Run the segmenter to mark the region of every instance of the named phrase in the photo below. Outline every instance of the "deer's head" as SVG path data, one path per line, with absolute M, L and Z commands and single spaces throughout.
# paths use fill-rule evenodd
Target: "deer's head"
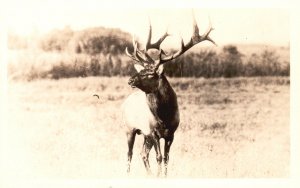
M 159 80 L 163 74 L 163 64 L 172 60 L 178 57 L 184 53 L 195 45 L 201 42 L 206 40 L 212 42 L 214 45 L 215 43 L 209 36 L 210 32 L 214 29 L 210 26 L 206 32 L 202 35 L 199 34 L 199 30 L 193 13 L 193 34 L 191 38 L 187 44 L 184 43 L 183 39 L 181 39 L 181 49 L 174 54 L 166 54 L 160 47 L 161 43 L 163 42 L 165 38 L 169 36 L 167 32 L 154 43 L 151 43 L 152 31 L 152 27 L 150 23 L 148 38 L 144 51 L 138 48 L 138 44 L 133 38 L 133 45 L 134 49 L 132 53 L 129 53 L 126 47 L 126 53 L 130 58 L 134 60 L 134 66 L 137 71 L 135 75 L 130 78 L 128 84 L 132 86 L 132 87 L 136 87 L 147 93 L 153 92 L 158 89 L 159 84 Z M 149 49 L 153 49 L 158 51 L 158 58 L 156 59 L 152 58 L 148 53 Z
M 159 66 L 158 70 L 150 66 L 145 66 L 145 67 L 138 64 L 135 64 L 134 66 L 137 72 L 137 73 L 130 78 L 128 83 L 132 88 L 136 87 L 147 93 L 151 93 L 157 90 L 159 85 L 159 80 L 161 77 L 163 73 L 163 65 Z

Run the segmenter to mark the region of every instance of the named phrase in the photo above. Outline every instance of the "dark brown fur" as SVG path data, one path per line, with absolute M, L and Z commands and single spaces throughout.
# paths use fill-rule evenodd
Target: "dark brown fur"
M 162 125 L 159 126 L 159 129 L 166 129 L 170 133 L 168 134 L 173 134 L 176 130 L 178 126 L 179 122 L 174 119 L 178 112 L 177 96 L 164 75 L 161 75 L 159 80 L 159 84 L 158 88 L 155 92 L 146 94 L 148 102 L 149 107 L 154 116 L 160 121 L 161 121 Z

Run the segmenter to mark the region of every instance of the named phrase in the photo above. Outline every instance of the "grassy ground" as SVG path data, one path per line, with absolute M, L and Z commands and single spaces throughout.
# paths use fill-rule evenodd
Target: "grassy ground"
M 54 80 L 38 80 L 30 82 L 13 82 L 9 83 L 8 103 L 9 109 L 7 116 L 9 125 L 5 129 L 6 141 L 5 155 L 7 178 L 121 178 L 126 177 L 126 160 L 127 150 L 126 137 L 122 129 L 120 113 L 120 107 L 126 96 L 133 91 L 127 84 L 127 78 L 105 78 L 89 77 L 81 78 Z M 290 152 L 289 133 L 289 78 L 269 77 L 265 78 L 201 79 L 184 78 L 169 80 L 177 93 L 180 108 L 181 124 L 175 135 L 175 139 L 170 152 L 169 178 L 236 178 L 245 177 L 250 178 L 289 177 Z M 143 140 L 139 135 L 135 143 L 131 177 L 145 177 L 145 171 L 139 154 Z M 152 170 L 156 171 L 155 151 L 150 152 Z M 97 93 L 101 99 L 92 96 Z

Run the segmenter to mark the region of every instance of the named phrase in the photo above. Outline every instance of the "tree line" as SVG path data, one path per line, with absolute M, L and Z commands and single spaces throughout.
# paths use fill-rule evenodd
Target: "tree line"
M 91 28 L 79 31 L 73 31 L 71 28 L 67 27 L 61 30 L 54 30 L 36 40 L 36 45 L 40 50 L 57 54 L 64 53 L 70 54 L 70 58 L 58 60 L 56 63 L 52 64 L 48 70 L 40 69 L 33 64 L 31 71 L 27 71 L 29 79 L 42 78 L 51 78 L 56 79 L 74 77 L 99 76 L 128 76 L 134 74 L 134 70 L 132 64 L 131 59 L 126 56 L 124 52 L 127 46 L 131 52 L 132 49 L 131 35 L 119 29 L 104 28 L 104 27 Z M 238 47 L 234 45 L 228 45 L 218 52 L 213 50 L 205 49 L 189 52 L 170 62 L 165 65 L 165 74 L 171 77 L 203 77 L 207 78 L 222 77 L 281 76 L 289 76 L 290 72 L 290 67 L 289 62 L 282 62 L 276 51 L 264 50 L 258 53 L 246 54 L 246 55 L 239 51 Z M 28 48 L 28 40 L 25 40 L 18 36 L 8 35 L 8 47 L 11 49 Z

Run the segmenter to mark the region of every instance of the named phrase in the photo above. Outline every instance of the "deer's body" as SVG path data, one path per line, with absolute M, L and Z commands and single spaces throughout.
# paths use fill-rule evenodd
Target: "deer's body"
M 173 134 L 177 128 L 179 124 L 179 113 L 176 94 L 172 88 L 164 75 L 163 74 L 159 81 L 159 85 L 157 91 L 151 93 L 147 93 L 140 91 L 135 92 L 128 97 L 123 104 L 123 112 L 124 122 L 127 128 L 127 131 L 140 130 L 143 135 L 151 135 L 154 129 L 159 130 L 160 136 L 162 138 L 168 137 L 167 133 Z M 163 126 L 157 122 L 157 118 L 162 119 Z
M 147 93 L 142 91 L 137 91 L 129 96 L 122 105 L 124 125 L 126 126 L 126 134 L 127 134 L 129 150 L 128 155 L 128 171 L 130 171 L 130 162 L 131 162 L 133 146 L 136 134 L 142 134 L 144 137 L 144 146 L 141 153 L 146 168 L 149 174 L 150 172 L 150 168 L 148 158 L 150 150 L 154 146 L 156 152 L 156 156 L 159 166 L 161 165 L 162 159 L 164 159 L 165 166 L 167 166 L 169 155 L 169 151 L 174 137 L 174 133 L 179 125 L 179 113 L 176 94 L 163 74 L 159 78 L 157 89 L 151 93 Z M 164 156 L 162 156 L 160 149 L 160 140 L 161 138 L 165 139 L 165 143 Z M 167 171 L 165 167 L 165 175 Z M 158 174 L 162 173 L 159 170 Z
M 185 45 L 182 39 L 181 44 L 181 49 L 174 54 L 168 55 L 159 47 L 165 38 L 169 36 L 166 32 L 156 43 L 151 43 L 152 29 L 150 24 L 150 26 L 148 39 L 144 50 L 138 49 L 137 42 L 133 41 L 134 50 L 132 54 L 129 53 L 126 47 L 126 54 L 136 62 L 134 66 L 138 73 L 131 77 L 128 83 L 132 87 L 136 87 L 140 89 L 140 91 L 133 93 L 127 98 L 123 104 L 123 118 L 126 131 L 128 146 L 128 165 L 127 172 L 130 172 L 130 166 L 136 134 L 144 136 L 144 142 L 141 154 L 147 172 L 150 173 L 150 167 L 148 158 L 151 148 L 154 147 L 158 164 L 158 176 L 161 172 L 161 164 L 164 160 L 164 171 L 166 176 L 169 157 L 169 151 L 174 138 L 174 134 L 179 124 L 180 119 L 176 94 L 167 80 L 163 72 L 163 64 L 172 60 L 178 57 L 195 45 L 205 40 L 215 43 L 208 35 L 212 30 L 211 26 L 203 36 L 199 35 L 199 30 L 194 18 L 194 31 L 190 41 Z M 154 49 L 159 51 L 158 59 L 154 60 L 148 53 L 148 49 Z M 165 140 L 163 156 L 160 148 L 160 141 L 161 137 Z

